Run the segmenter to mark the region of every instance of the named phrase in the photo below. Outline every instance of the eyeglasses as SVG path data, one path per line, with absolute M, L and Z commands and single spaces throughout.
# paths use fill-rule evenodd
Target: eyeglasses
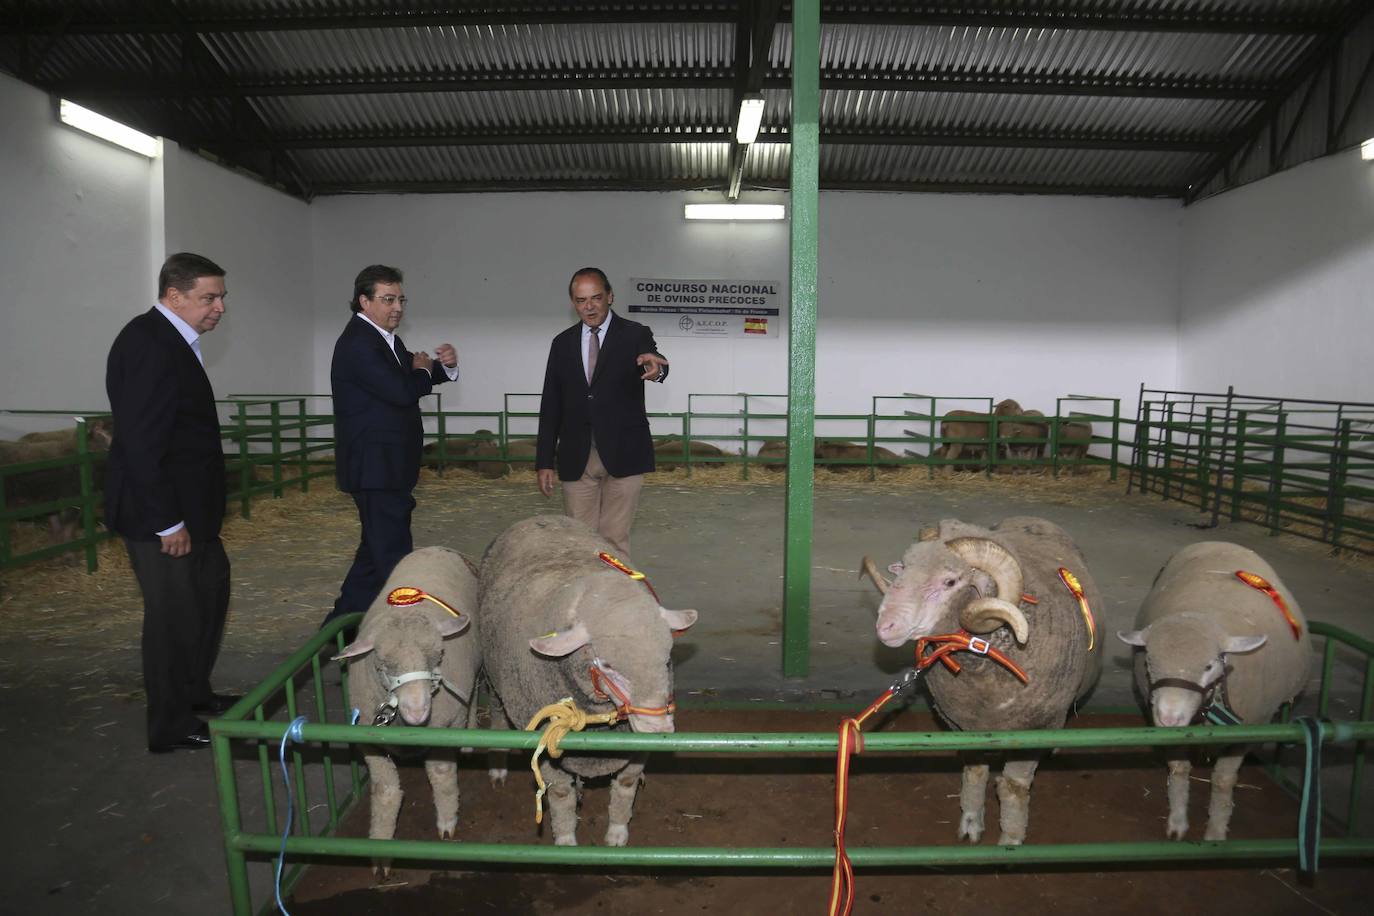
M 408 303 L 408 298 L 404 296 L 388 295 L 369 297 L 374 301 L 382 301 L 387 307 L 397 304 L 404 308 Z

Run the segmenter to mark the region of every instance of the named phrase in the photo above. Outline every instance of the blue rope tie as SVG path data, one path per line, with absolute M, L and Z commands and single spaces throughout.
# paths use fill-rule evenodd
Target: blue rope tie
M 1318 869 L 1322 812 L 1321 791 L 1321 758 L 1324 723 L 1316 718 L 1304 716 L 1294 719 L 1295 723 L 1303 726 L 1305 758 L 1298 830 L 1299 838 L 1299 870 L 1305 873 L 1315 875 Z
M 287 794 L 287 808 L 285 825 L 275 875 L 275 897 L 278 908 L 284 916 L 290 916 L 281 898 L 281 885 L 287 840 L 291 832 L 294 803 L 294 795 L 285 756 L 288 741 L 302 742 L 302 727 L 308 721 L 306 716 L 299 716 L 288 725 L 281 739 L 279 755 L 280 765 Z

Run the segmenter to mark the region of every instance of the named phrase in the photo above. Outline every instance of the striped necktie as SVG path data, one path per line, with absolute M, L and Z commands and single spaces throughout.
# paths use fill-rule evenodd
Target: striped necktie
M 591 337 L 589 341 L 587 363 L 587 381 L 589 385 L 591 384 L 595 371 L 600 349 L 599 340 L 599 335 L 600 327 L 591 328 Z

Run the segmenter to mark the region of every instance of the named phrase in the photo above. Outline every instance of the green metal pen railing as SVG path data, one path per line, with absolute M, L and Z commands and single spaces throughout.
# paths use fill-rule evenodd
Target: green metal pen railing
M 1285 533 L 1328 543 L 1339 549 L 1374 554 L 1374 403 L 1260 397 L 1234 392 L 1182 392 L 1141 388 L 1129 488 L 1196 505 L 1215 524 L 1221 519 L 1250 521 L 1265 526 L 1271 534 Z
M 355 744 L 532 751 L 539 737 L 531 732 L 348 725 L 348 669 L 340 671 L 338 700 L 329 696 L 324 658 L 342 645 L 341 630 L 357 622 L 358 614 L 335 621 L 289 658 L 223 718 L 210 723 L 233 913 L 240 916 L 254 913 L 249 864 L 267 872 L 281 847 L 285 815 L 275 799 L 279 781 L 270 763 L 289 723 L 308 704 L 314 719 L 300 729 L 301 744 L 291 746 L 296 798 L 313 800 L 325 810 L 322 819 L 312 820 L 306 803 L 286 845 L 285 894 L 301 879 L 306 866 L 301 857 L 364 859 L 370 857 L 442 862 L 534 864 L 579 867 L 829 869 L 834 862 L 832 846 L 773 848 L 668 847 L 616 848 L 349 838 L 334 835 L 347 809 L 359 800 L 365 780 L 350 748 Z M 848 847 L 855 867 L 980 866 L 1008 864 L 1174 862 L 1213 863 L 1238 859 L 1292 861 L 1297 857 L 1296 837 L 1195 843 L 1139 842 L 989 846 Z M 1282 721 L 1278 724 L 1176 728 L 1087 728 L 1013 732 L 878 732 L 865 735 L 865 752 L 931 753 L 964 750 L 1125 747 L 1134 748 L 1302 741 L 1302 726 Z M 1374 644 L 1333 626 L 1312 621 L 1310 632 L 1325 639 L 1317 715 L 1329 719 L 1337 665 L 1350 666 L 1349 654 L 1363 658 L 1357 718 L 1329 723 L 1324 741 L 1353 748 L 1343 810 L 1327 813 L 1329 828 L 1320 848 L 1326 858 L 1374 856 L 1374 828 L 1361 818 L 1368 742 L 1374 738 Z M 703 733 L 643 734 L 600 731 L 568 734 L 562 747 L 580 751 L 716 753 L 770 756 L 837 752 L 836 733 Z M 248 828 L 242 813 L 241 775 L 255 771 L 262 784 L 261 827 Z

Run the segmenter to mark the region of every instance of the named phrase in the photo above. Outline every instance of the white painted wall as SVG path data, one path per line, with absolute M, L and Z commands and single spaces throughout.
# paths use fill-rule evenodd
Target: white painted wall
M 131 315 L 151 303 L 156 280 L 146 270 L 151 239 L 150 210 L 155 167 L 150 160 L 60 125 L 48 95 L 0 74 L 0 110 L 6 114 L 0 137 L 0 270 L 0 408 L 102 410 L 108 405 L 104 390 L 105 356 L 112 338 Z M 0 416 L 0 436 L 56 425 Z
M 873 394 L 995 395 L 1052 413 L 1055 397 L 1075 393 L 1121 397 L 1129 413 L 1141 380 L 1166 386 L 1176 375 L 1179 207 L 1174 203 L 1104 199 L 824 193 L 820 205 L 817 410 L 826 413 L 868 412 Z M 400 332 L 413 349 L 453 340 L 465 376 L 444 393 L 445 408 L 475 410 L 499 406 L 501 393 L 539 391 L 550 337 L 573 322 L 565 286 L 575 268 L 597 264 L 622 286 L 628 277 L 788 279 L 788 225 L 686 223 L 681 204 L 700 194 L 524 194 L 334 197 L 313 204 L 317 322 L 315 387 L 327 386 L 329 354 L 347 313 L 352 277 L 364 265 L 381 261 L 404 269 L 411 309 Z M 784 392 L 787 387 L 786 327 L 780 337 L 723 341 L 659 336 L 660 347 L 674 365 L 668 385 L 649 387 L 650 411 L 683 410 L 690 392 Z
M 6 113 L 6 129 L 0 136 L 0 190 L 7 205 L 0 219 L 0 329 L 0 408 L 106 410 L 105 355 L 122 325 L 156 301 L 156 273 L 168 252 L 186 250 L 202 253 L 226 268 L 231 295 L 228 318 L 204 342 L 203 350 L 216 392 L 283 390 L 302 391 L 313 385 L 313 336 L 309 206 L 164 142 L 164 157 L 152 161 L 59 124 L 47 94 L 0 75 L 0 109 Z M 0 416 L 0 437 L 71 422 Z
M 313 354 L 314 318 L 311 305 L 312 269 L 309 205 L 166 142 L 163 163 L 165 252 L 190 251 L 206 256 L 226 270 L 227 304 L 225 319 L 202 342 L 202 351 L 217 397 L 235 393 L 306 393 L 313 383 Z
M 1227 384 L 1246 394 L 1374 402 L 1374 362 L 1369 353 L 1374 334 L 1374 163 L 1361 161 L 1358 148 L 1313 161 L 1186 209 L 1183 224 L 1179 386 L 1188 390 L 1225 391 Z

